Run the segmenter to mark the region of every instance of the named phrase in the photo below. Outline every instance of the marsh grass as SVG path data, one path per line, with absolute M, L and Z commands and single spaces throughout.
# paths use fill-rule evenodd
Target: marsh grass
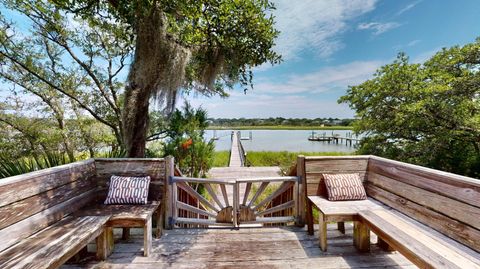
M 218 151 L 214 152 L 214 158 L 212 167 L 227 167 L 228 165 L 230 155 L 229 151 Z
M 338 156 L 347 155 L 351 153 L 335 152 L 294 152 L 282 151 L 278 152 L 270 151 L 251 151 L 247 153 L 247 159 L 248 165 L 253 166 L 277 166 L 281 167 L 282 171 L 285 171 L 292 166 L 295 162 L 298 155 L 313 156 Z M 229 151 L 217 151 L 214 155 L 213 167 L 224 167 L 228 166 L 229 156 Z
M 347 155 L 347 153 L 337 152 L 294 152 L 282 151 L 278 152 L 268 151 L 255 151 L 251 152 L 247 152 L 247 161 L 250 166 L 279 166 L 282 171 L 287 171 L 296 161 L 298 155 L 313 156 L 336 156 Z

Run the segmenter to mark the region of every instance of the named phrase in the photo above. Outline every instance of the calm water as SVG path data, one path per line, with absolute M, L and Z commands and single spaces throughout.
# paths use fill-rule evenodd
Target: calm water
M 329 151 L 344 152 L 353 152 L 355 148 L 349 146 L 325 142 L 313 141 L 307 141 L 312 132 L 311 130 L 252 130 L 252 140 L 242 140 L 242 143 L 246 151 L 292 151 L 296 152 L 300 151 L 309 152 L 325 152 Z M 215 141 L 217 151 L 230 150 L 231 142 L 231 130 L 217 130 L 216 135 L 221 138 Z M 343 137 L 345 137 L 347 133 L 351 133 L 351 131 L 345 130 L 333 130 L 334 134 L 339 134 Z M 328 136 L 332 134 L 332 130 L 322 130 L 316 131 L 316 135 L 322 135 L 324 132 Z M 214 134 L 214 130 L 207 130 L 205 137 L 208 139 L 212 138 Z M 242 137 L 248 137 L 251 132 L 247 130 L 241 131 Z

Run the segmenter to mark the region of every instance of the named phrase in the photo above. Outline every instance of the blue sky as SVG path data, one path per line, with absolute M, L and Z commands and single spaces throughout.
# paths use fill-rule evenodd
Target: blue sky
M 284 62 L 276 66 L 264 65 L 254 69 L 254 90 L 248 91 L 246 95 L 240 90 L 230 91 L 231 96 L 227 99 L 192 96 L 184 97 L 193 104 L 207 109 L 211 117 L 244 118 L 280 117 L 299 117 L 303 118 L 330 117 L 348 118 L 354 116 L 354 112 L 344 105 L 337 104 L 337 99 L 344 94 L 349 85 L 356 85 L 371 77 L 377 68 L 392 61 L 400 51 L 406 52 L 414 62 L 422 62 L 441 48 L 473 42 L 476 37 L 480 37 L 480 0 L 386 0 L 382 1 L 370 0 L 314 0 L 308 1 L 274 0 L 277 10 L 273 13 L 276 17 L 276 28 L 282 32 L 276 42 L 275 50 L 283 56 Z

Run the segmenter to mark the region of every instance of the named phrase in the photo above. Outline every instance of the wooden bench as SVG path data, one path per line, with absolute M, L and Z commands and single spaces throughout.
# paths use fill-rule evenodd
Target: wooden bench
M 359 173 L 362 178 L 365 179 L 369 156 L 313 157 L 306 157 L 300 156 L 296 163 L 303 163 L 302 167 L 296 170 L 303 172 L 302 178 L 304 179 L 306 199 L 305 205 L 306 209 L 306 219 L 308 230 L 308 234 L 313 235 L 313 217 L 312 208 L 315 207 L 319 210 L 319 244 L 323 252 L 327 250 L 326 226 L 328 222 L 336 222 L 339 229 L 343 234 L 345 230 L 344 225 L 344 221 L 355 221 L 354 224 L 354 243 L 364 251 L 368 250 L 360 239 L 366 239 L 365 229 L 357 222 L 358 212 L 369 208 L 374 208 L 379 205 L 372 200 L 360 201 L 335 202 L 327 200 L 327 193 L 324 182 L 323 175 L 325 173 L 331 174 L 342 173 Z
M 102 217 L 66 217 L 73 212 L 95 201 L 99 189 L 95 182 L 95 168 L 93 159 L 82 162 L 66 165 L 0 180 L 0 268 L 55 268 L 59 266 L 87 245 L 90 241 L 101 235 L 108 218 Z
M 79 216 L 102 216 L 107 218 L 106 229 L 107 242 L 106 257 L 112 251 L 113 247 L 112 245 L 113 241 L 113 228 L 144 228 L 144 256 L 149 256 L 152 246 L 152 217 L 159 207 L 161 203 L 154 201 L 144 205 L 97 205 L 88 208 L 76 214 Z M 163 223 L 161 214 L 157 214 L 157 223 Z M 156 237 L 160 237 L 161 232 L 157 231 Z M 125 240 L 127 236 L 124 235 Z
M 377 234 L 381 245 L 397 250 L 421 268 L 479 268 L 480 264 L 480 180 L 457 175 L 423 167 L 390 160 L 374 156 L 305 157 L 304 177 L 306 185 L 307 218 L 309 232 L 313 232 L 313 224 L 311 209 L 315 204 L 320 210 L 320 226 L 322 231 L 325 221 L 355 220 L 354 235 L 355 245 L 361 250 L 367 250 L 370 243 L 368 237 L 370 230 Z M 380 208 L 368 208 L 364 210 L 347 201 L 344 205 L 326 201 L 322 173 L 359 173 L 363 179 L 369 200 L 373 200 L 380 204 Z M 326 250 L 326 241 L 325 232 L 320 231 L 320 247 Z M 347 209 L 350 205 L 354 208 Z
M 369 233 L 366 232 L 364 227 L 359 221 L 358 215 L 360 211 L 377 209 L 382 207 L 379 203 L 371 199 L 356 201 L 330 201 L 323 197 L 319 196 L 308 196 L 307 209 L 307 217 L 308 233 L 313 236 L 313 220 L 312 207 L 318 208 L 319 214 L 319 242 L 320 246 L 323 251 L 327 251 L 327 223 L 332 222 L 337 223 L 339 230 L 343 233 L 345 233 L 344 221 L 354 221 L 354 242 L 358 249 L 365 251 L 369 249 L 367 244 L 364 243 L 369 241 Z
M 134 227 L 144 228 L 145 234 L 144 254 L 148 255 L 151 249 L 152 228 L 152 219 L 154 215 L 157 225 L 157 236 L 161 235 L 163 222 L 161 204 L 164 183 L 166 177 L 165 161 L 161 159 L 92 159 L 8 178 L 0 179 L 0 268 L 57 268 L 80 251 L 85 251 L 88 243 L 96 239 L 97 255 L 98 259 L 105 259 L 113 248 L 113 227 L 129 228 Z M 129 176 L 148 175 L 152 178 L 149 196 L 149 205 L 100 205 L 104 201 L 107 191 L 108 179 L 112 174 Z
M 74 218 L 68 217 L 24 239 L 5 251 L 0 253 L 0 268 L 57 268 L 82 249 L 91 241 L 100 236 L 104 230 L 104 225 L 108 221 L 108 217 L 87 217 L 78 217 Z
M 406 257 L 415 264 L 421 268 L 456 268 L 460 269 L 469 268 L 480 268 L 480 255 L 468 248 L 454 241 L 442 234 L 434 231 L 428 227 L 417 222 L 410 218 L 393 211 L 380 209 L 381 210 L 371 210 L 360 212 L 359 216 L 362 223 L 365 223 L 367 227 L 381 238 L 387 243 Z

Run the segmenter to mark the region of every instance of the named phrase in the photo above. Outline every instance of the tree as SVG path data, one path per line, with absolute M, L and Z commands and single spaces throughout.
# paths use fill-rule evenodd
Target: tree
M 394 62 L 380 68 L 373 78 L 359 85 L 349 87 L 346 95 L 338 101 L 348 103 L 356 112 L 358 120 L 354 122 L 355 132 L 368 134 L 360 144 L 359 153 L 374 154 L 466 175 L 480 176 L 480 38 L 475 42 L 462 47 L 456 46 L 440 51 L 423 64 L 411 64 L 405 54 L 399 54 Z
M 54 96 L 49 96 L 45 91 L 41 97 L 34 98 L 30 96 L 26 98 L 13 89 L 11 92 L 11 96 L 0 102 L 0 128 L 1 132 L 0 145 L 0 156 L 2 160 L 33 159 L 38 165 L 45 156 L 66 156 L 69 162 L 88 156 L 93 157 L 101 150 L 115 143 L 115 138 L 104 125 L 93 119 L 77 114 L 71 115 L 67 118 L 64 111 L 76 108 L 65 103 L 63 99 L 55 99 L 57 93 L 53 91 Z
M 204 138 L 205 129 L 208 127 L 207 118 L 207 112 L 201 108 L 197 109 L 193 108 L 186 102 L 182 110 L 176 109 L 171 117 L 169 126 L 167 130 L 167 142 L 164 151 L 165 155 L 173 155 L 183 173 L 193 177 L 206 176 L 206 172 L 211 168 L 213 161 L 213 155 L 215 150 L 213 141 L 206 142 Z
M 1 1 L 3 10 L 14 10 L 24 15 L 24 19 L 14 23 L 0 15 L 0 77 L 5 81 L 23 90 L 25 94 L 33 95 L 39 98 L 52 109 L 59 120 L 65 112 L 61 108 L 66 104 L 71 104 L 76 110 L 76 114 L 81 117 L 84 112 L 110 128 L 117 140 L 119 145 L 123 145 L 123 137 L 121 127 L 121 110 L 122 100 L 119 92 L 123 86 L 119 78 L 133 47 L 124 25 L 106 22 L 106 18 L 92 18 L 88 21 L 76 19 L 61 11 L 48 1 L 20 1 L 7 0 Z
M 270 11 L 275 7 L 267 0 L 204 0 L 200 1 L 182 0 L 156 0 L 152 1 L 136 0 L 128 1 L 52 0 L 55 7 L 88 21 L 105 17 L 121 24 L 127 29 L 131 29 L 131 37 L 134 43 L 134 56 L 126 82 L 122 126 L 124 141 L 129 157 L 143 157 L 145 150 L 145 144 L 149 122 L 150 99 L 154 97 L 158 102 L 163 104 L 167 112 L 173 111 L 179 89 L 193 90 L 209 95 L 217 94 L 226 95 L 224 88 L 232 88 L 236 81 L 245 86 L 252 84 L 252 75 L 251 68 L 266 62 L 276 63 L 281 59 L 272 49 L 277 32 L 273 27 L 273 18 Z

